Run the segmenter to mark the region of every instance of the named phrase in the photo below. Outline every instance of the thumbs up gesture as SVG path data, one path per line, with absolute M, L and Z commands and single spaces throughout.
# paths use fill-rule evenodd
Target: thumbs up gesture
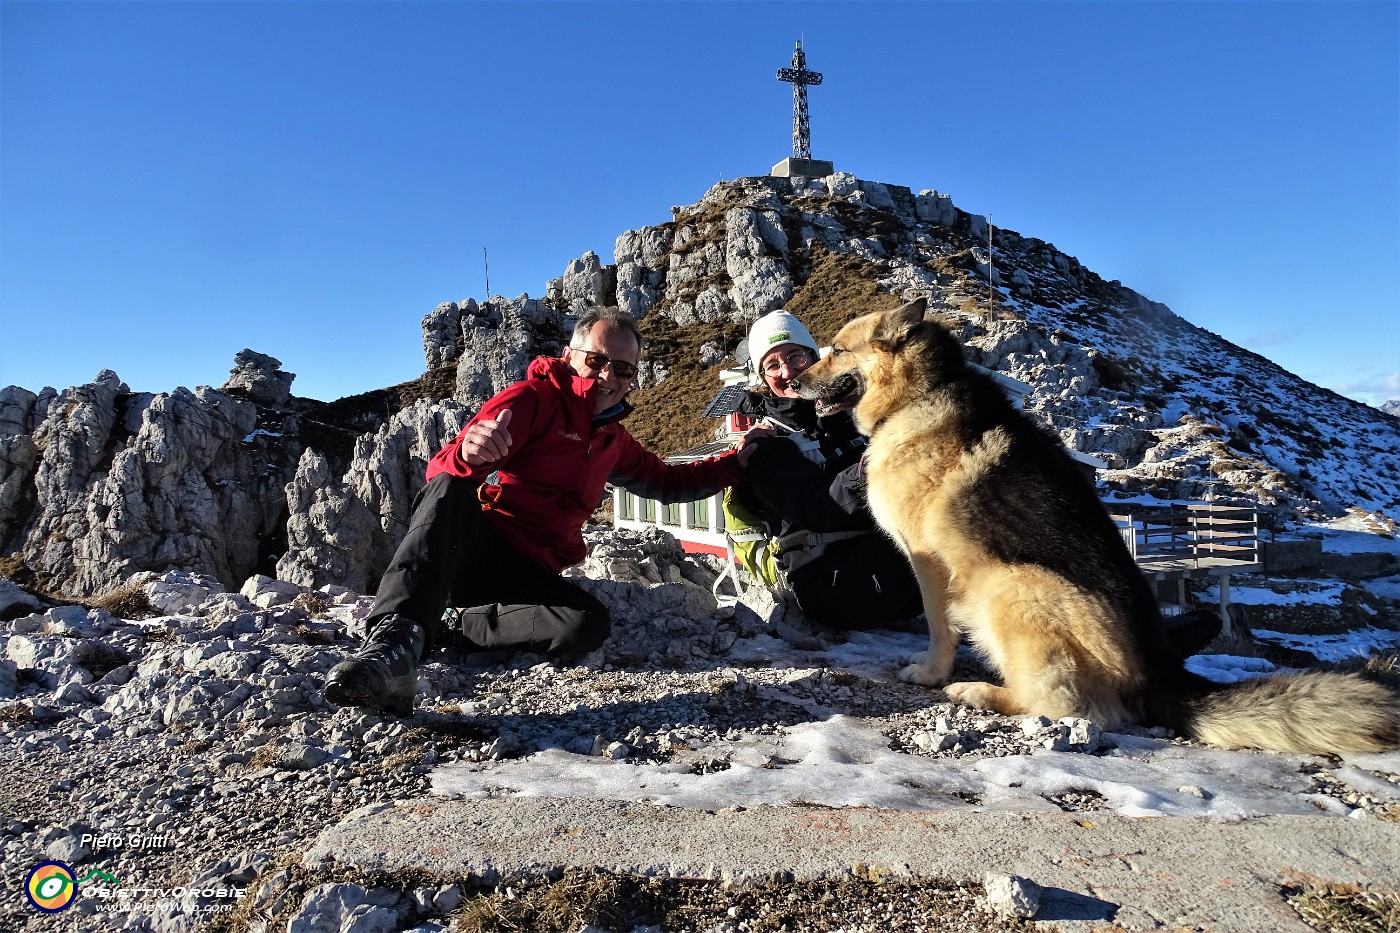
M 484 419 L 476 422 L 469 428 L 460 448 L 462 458 L 469 466 L 474 467 L 494 462 L 504 457 L 514 441 L 507 427 L 511 419 L 511 409 L 503 409 L 494 420 Z

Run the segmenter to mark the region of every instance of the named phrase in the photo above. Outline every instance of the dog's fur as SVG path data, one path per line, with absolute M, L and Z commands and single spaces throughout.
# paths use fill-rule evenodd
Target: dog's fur
M 837 334 L 830 354 L 800 375 L 800 391 L 824 413 L 852 406 L 858 427 L 871 441 L 865 458 L 872 514 L 909 557 L 919 582 L 931 635 L 929 650 L 901 672 L 901 679 L 942 687 L 950 675 L 961 630 L 1001 674 L 1005 685 L 966 681 L 943 686 L 953 701 L 1012 715 L 1086 717 L 1108 728 L 1127 723 L 1163 725 L 1218 746 L 1264 748 L 1305 753 L 1388 749 L 1400 744 L 1400 696 L 1358 675 L 1314 672 L 1217 685 L 1188 671 L 1168 642 L 1156 599 L 1088 480 L 1058 441 L 1014 407 L 993 380 L 967 366 L 961 346 L 947 328 L 925 318 L 922 298 L 895 310 L 856 318 Z

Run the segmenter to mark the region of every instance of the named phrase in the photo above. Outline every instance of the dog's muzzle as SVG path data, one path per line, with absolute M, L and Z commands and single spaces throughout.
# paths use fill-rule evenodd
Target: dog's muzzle
M 811 385 L 802 384 L 800 380 L 790 383 L 802 397 L 816 401 L 816 413 L 820 416 L 825 416 L 852 406 L 857 402 L 863 393 L 862 381 L 853 373 L 843 373 L 834 382 Z

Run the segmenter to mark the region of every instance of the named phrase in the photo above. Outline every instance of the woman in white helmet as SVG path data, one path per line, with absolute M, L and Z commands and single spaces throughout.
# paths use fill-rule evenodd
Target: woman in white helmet
M 879 533 L 867 507 L 860 458 L 865 444 L 847 411 L 819 418 L 812 401 L 801 399 L 790 383 L 819 358 L 818 346 L 803 323 L 786 311 L 773 311 L 757 320 L 750 330 L 748 345 L 759 382 L 740 406 L 740 411 L 777 435 L 757 440 L 746 471 L 750 482 L 747 487 L 735 487 L 732 493 L 749 512 L 760 518 L 769 536 L 782 542 L 780 563 L 803 611 L 814 624 L 833 629 L 876 629 L 917 615 L 922 609 L 917 583 L 906 558 L 886 535 Z

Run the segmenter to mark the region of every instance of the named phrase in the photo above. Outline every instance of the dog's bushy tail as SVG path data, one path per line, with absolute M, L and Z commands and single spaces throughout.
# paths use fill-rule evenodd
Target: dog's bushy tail
M 1220 686 L 1193 675 L 1160 692 L 1148 716 L 1186 735 L 1222 748 L 1254 748 L 1306 754 L 1385 751 L 1400 747 L 1400 695 L 1360 675 L 1327 672 L 1283 673 Z

